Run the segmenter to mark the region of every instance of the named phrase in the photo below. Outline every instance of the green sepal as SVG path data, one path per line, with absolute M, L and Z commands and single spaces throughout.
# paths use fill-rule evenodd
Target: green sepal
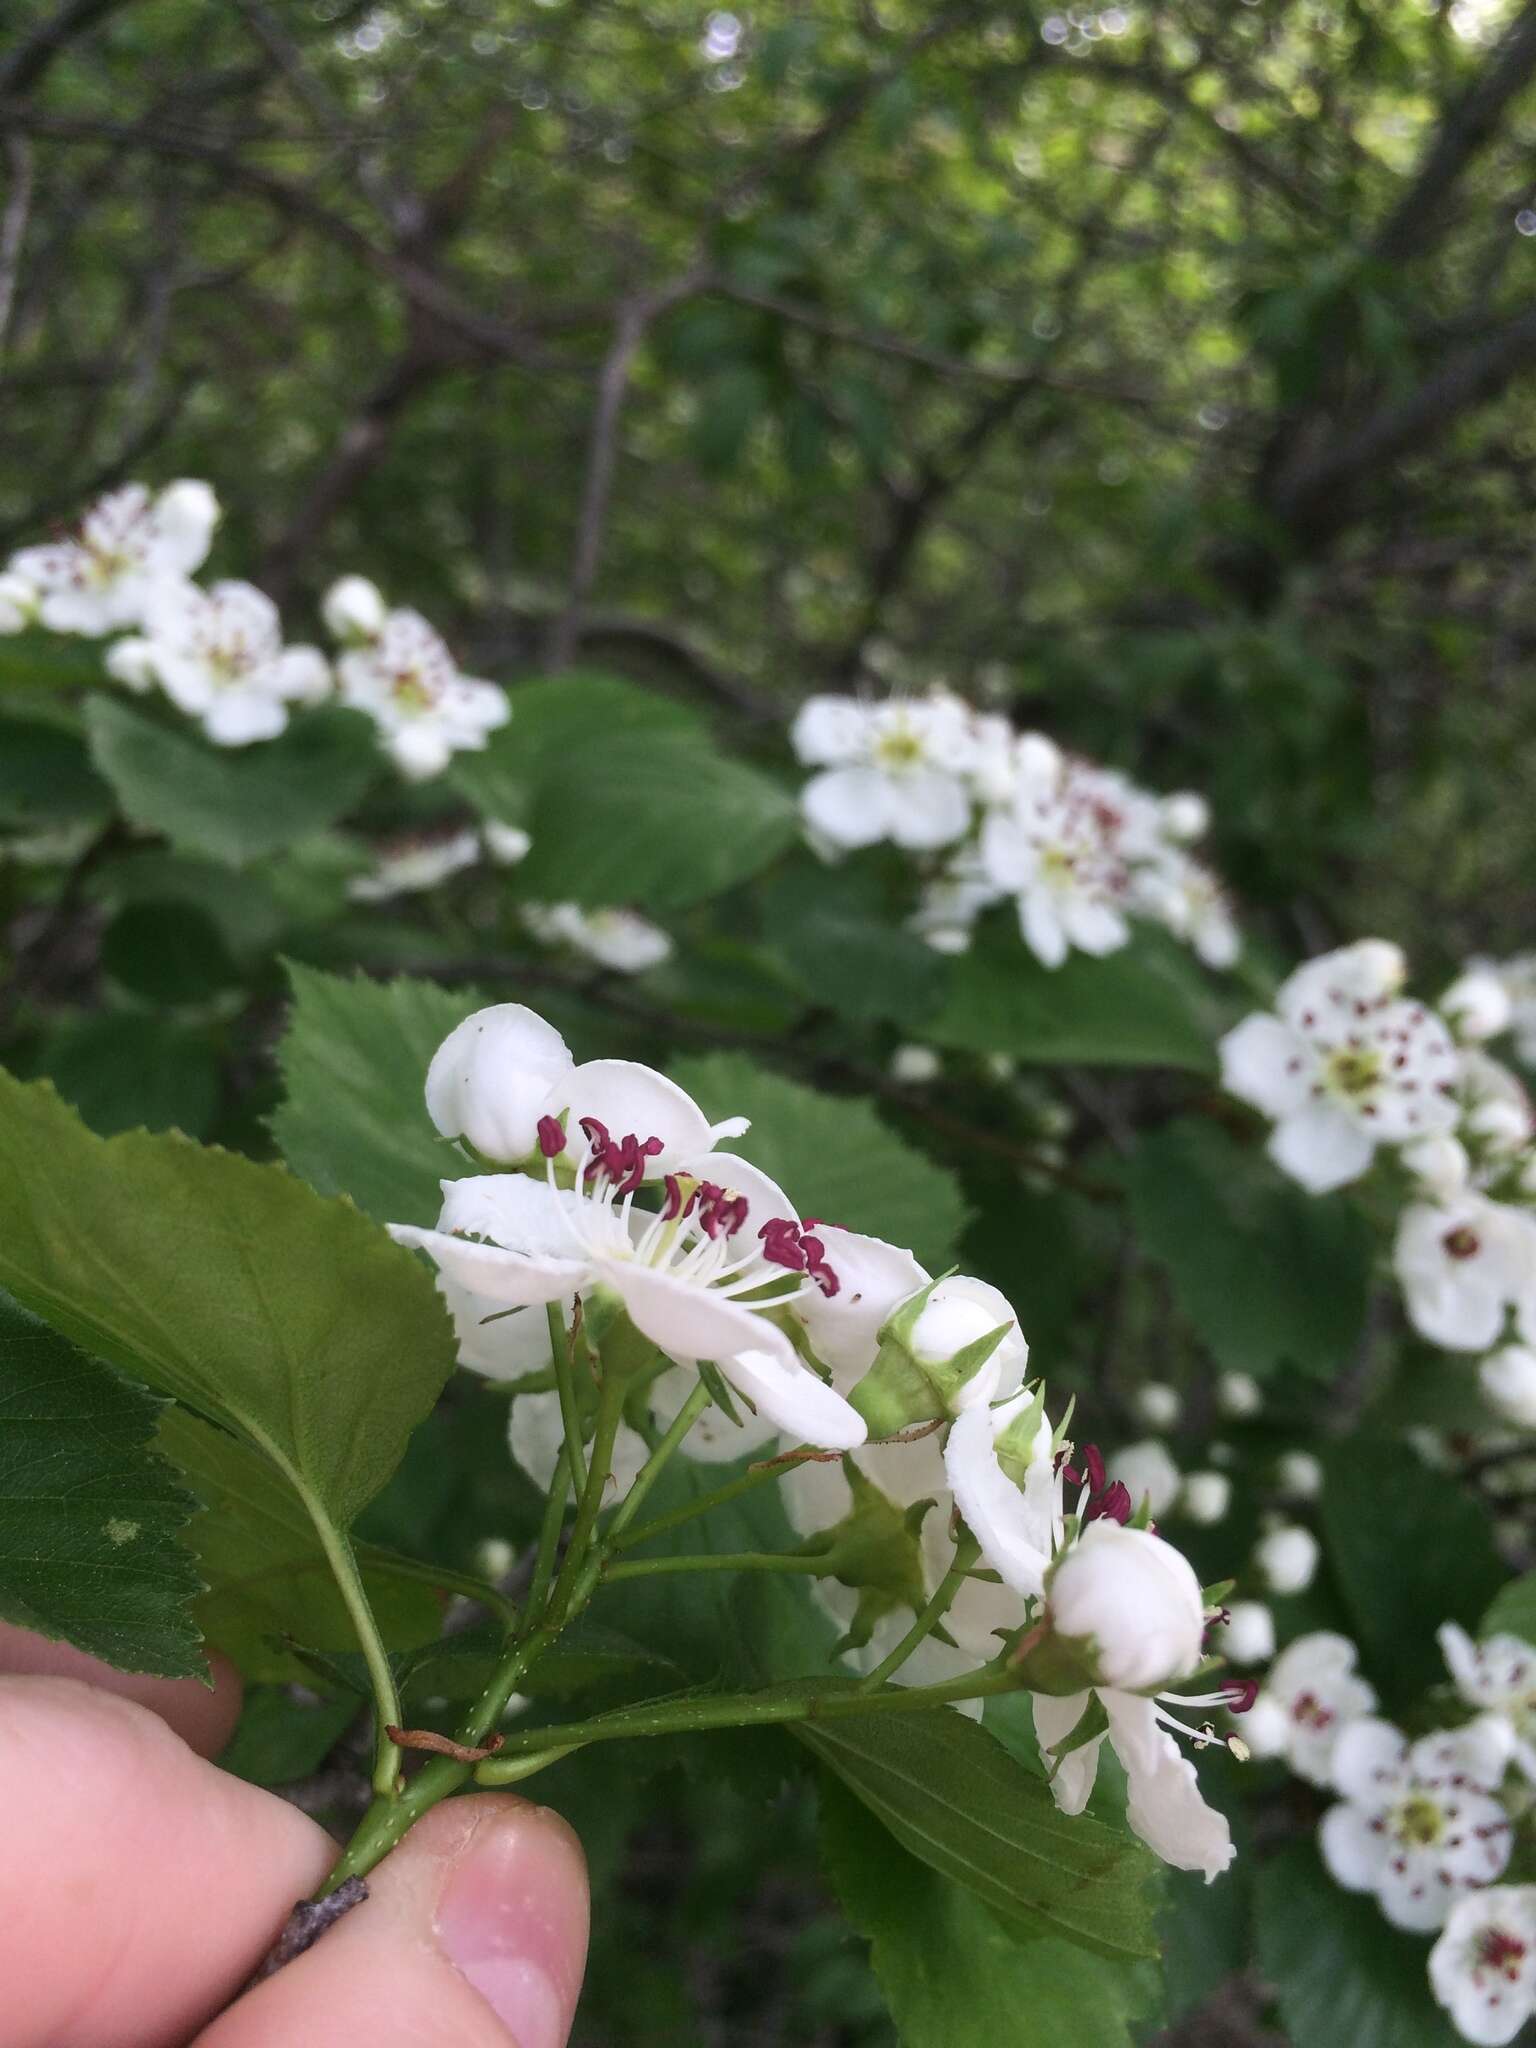
M 1222 1607 L 1236 1586 L 1236 1579 L 1227 1578 L 1202 1589 L 1202 1599 L 1204 1607 L 1208 1610 Z
M 955 1411 L 958 1395 L 999 1347 L 1014 1325 L 1006 1321 L 940 1363 L 923 1360 L 912 1347 L 912 1334 L 935 1289 L 952 1274 L 947 1273 L 930 1282 L 894 1311 L 879 1332 L 879 1348 L 875 1361 L 848 1396 L 850 1403 L 867 1423 L 871 1438 L 888 1437 L 916 1424 L 949 1418 Z
M 1021 1683 L 1030 1690 L 1056 1696 L 1067 1696 L 1093 1689 L 1099 1682 L 1097 1647 L 1092 1638 L 1068 1638 L 1049 1629 L 1017 1659 Z
M 734 1426 L 740 1428 L 744 1426 L 735 1404 L 736 1398 L 741 1399 L 749 1408 L 753 1405 L 743 1396 L 735 1395 L 714 1361 L 700 1360 L 697 1365 L 699 1375 L 709 1390 L 713 1402 Z
M 852 1497 L 850 1512 L 838 1522 L 804 1541 L 799 1553 L 819 1560 L 821 1572 L 859 1594 L 854 1617 L 835 1654 L 867 1645 L 877 1624 L 888 1614 L 904 1607 L 916 1615 L 927 1601 L 920 1537 L 923 1522 L 935 1503 L 930 1497 L 901 1510 L 846 1456 L 842 1463 Z
M 1098 1739 L 1109 1731 L 1109 1716 L 1101 1698 L 1096 1691 L 1091 1694 L 1087 1707 L 1071 1731 L 1058 1743 L 1050 1747 L 1045 1753 L 1053 1761 L 1049 1775 L 1054 1776 L 1055 1769 L 1068 1755 Z

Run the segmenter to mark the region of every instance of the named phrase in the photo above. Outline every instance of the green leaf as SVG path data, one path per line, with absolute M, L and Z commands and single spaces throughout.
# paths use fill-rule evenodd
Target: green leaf
M 1343 1195 L 1318 1198 L 1282 1179 L 1260 1152 L 1241 1146 L 1212 1123 L 1186 1120 L 1139 1139 L 1125 1169 L 1132 1218 L 1142 1246 L 1166 1269 L 1177 1301 L 1222 1369 L 1266 1376 L 1289 1364 L 1329 1382 L 1349 1364 L 1360 1343 L 1369 1301 L 1373 1251 L 1372 1230 L 1356 1205 Z
M 1322 1527 L 1334 1576 L 1353 1617 L 1366 1668 L 1384 1694 L 1388 1710 L 1402 1711 L 1445 1675 L 1433 1631 L 1443 1620 L 1457 1621 L 1473 1631 L 1507 1575 L 1495 1551 L 1490 1517 L 1452 1475 L 1430 1469 L 1409 1447 L 1395 1440 L 1358 1434 L 1324 1453 L 1325 1485 L 1320 1504 Z
M 573 670 L 557 676 L 524 682 L 511 691 L 512 718 L 481 751 L 458 754 L 447 772 L 450 782 L 487 816 L 510 822 L 525 821 L 534 790 L 546 782 L 574 791 L 585 785 L 581 762 L 596 733 L 610 740 L 658 733 L 691 736 L 704 744 L 708 729 L 695 712 L 624 679 L 596 671 Z
M 426 1269 L 348 1205 L 325 1201 L 282 1169 L 194 1145 L 178 1136 L 135 1132 L 104 1140 L 93 1136 L 46 1084 L 23 1084 L 0 1074 L 0 1284 L 81 1346 L 227 1426 L 270 1458 L 293 1486 L 343 1526 L 384 1483 L 453 1366 L 451 1329 Z
M 67 1023 L 49 1037 L 39 1054 L 38 1068 L 92 1129 L 104 1137 L 133 1128 L 161 1131 L 176 1129 L 196 1138 L 209 1129 L 218 1108 L 221 1082 L 218 1060 L 206 1035 L 146 1014 L 106 1011 Z
M 238 980 L 238 972 L 217 926 L 203 911 L 182 902 L 131 905 L 117 914 L 102 937 L 101 962 L 104 971 L 129 992 L 155 1004 L 169 1006 L 202 1004 Z
M 176 728 L 112 698 L 97 697 L 86 708 L 92 760 L 111 785 L 128 820 L 144 829 L 164 833 L 178 850 L 204 854 L 233 867 L 244 867 L 327 827 L 357 803 L 379 770 L 379 759 L 369 725 L 361 714 L 330 708 L 299 713 L 281 737 L 246 749 L 213 747 L 191 728 Z
M 799 837 L 798 811 L 790 794 L 758 771 L 723 755 L 713 743 L 668 730 L 616 736 L 599 728 L 588 735 L 575 755 L 538 788 L 529 822 L 533 849 L 515 872 L 518 892 L 532 899 L 571 900 L 587 906 L 630 904 L 658 913 L 678 910 L 719 895 L 767 866 Z
M 359 1700 L 346 1692 L 333 1699 L 314 1699 L 291 1685 L 253 1685 L 246 1689 L 240 1720 L 233 1737 L 217 1760 L 222 1770 L 265 1788 L 288 1785 L 316 1771 L 359 1713 Z
M 0 825 L 24 830 L 106 818 L 112 807 L 112 792 L 93 767 L 83 738 L 76 732 L 48 719 L 0 718 Z
M 731 1146 L 778 1181 L 803 1215 L 818 1217 L 910 1247 L 934 1272 L 947 1265 L 966 1216 L 958 1181 L 892 1133 L 866 1101 L 831 1096 L 763 1070 L 739 1054 L 717 1053 L 680 1060 L 669 1069 L 673 1078 L 693 1095 L 713 1120 L 740 1113 L 752 1117 L 752 1129 Z
M 1504 1632 L 1531 1643 L 1536 1643 L 1536 1572 L 1528 1572 L 1507 1583 L 1496 1595 L 1483 1616 L 1480 1625 L 1471 1632 L 1480 1637 Z
M 313 1521 L 292 1490 L 258 1451 L 183 1410 L 170 1410 L 161 1420 L 159 1444 L 189 1480 L 205 1507 L 192 1526 L 190 1540 L 207 1589 L 197 1603 L 197 1615 L 208 1641 L 232 1659 L 247 1677 L 255 1680 L 304 1679 L 313 1675 L 291 1652 L 292 1643 L 321 1653 L 354 1650 L 357 1640 Z M 356 1559 L 380 1633 L 389 1649 L 413 1649 L 434 1639 L 441 1625 L 441 1604 L 433 1588 L 374 1545 L 356 1544 Z
M 4 1295 L 0 1295 L 0 1616 L 96 1655 L 120 1669 L 172 1677 L 205 1676 L 199 1633 L 189 1610 L 202 1585 L 193 1561 L 177 1538 L 199 1506 L 164 1459 L 149 1448 L 161 1404 L 74 1347 Z
M 1260 1963 L 1277 1996 L 1289 2039 L 1308 2048 L 1459 2048 L 1460 2036 L 1432 1999 L 1426 1975 L 1427 1944 L 1424 1939 L 1395 1930 L 1384 1919 L 1374 1897 L 1344 1892 L 1329 1880 L 1309 1842 L 1287 1847 L 1262 1866 L 1257 1877 L 1257 1938 Z
M 949 1708 L 794 1723 L 791 1730 L 921 1864 L 966 1887 L 1010 1927 L 1032 1935 L 1053 1934 L 1116 1960 L 1139 1959 L 1157 1954 L 1148 1879 L 1155 1866 L 1149 1854 L 1125 1832 L 1086 1814 L 1060 1814 L 1048 1787 L 975 1722 Z
M 767 938 L 797 976 L 808 1000 L 856 1022 L 889 1020 L 911 1031 L 921 1031 L 941 1000 L 945 963 L 924 941 L 901 926 L 886 903 L 874 872 L 861 863 L 830 869 L 808 860 L 794 863 L 765 895 L 763 910 Z
M 1215 1071 L 1214 1048 L 1219 1029 L 1194 966 L 1172 947 L 1147 936 L 1103 960 L 1073 953 L 1059 969 L 1048 970 L 1033 959 L 1014 930 L 984 932 L 970 951 L 953 961 L 946 1002 L 923 1034 L 935 1044 L 978 1052 L 1002 1052 L 1028 1062 L 1121 1066 L 1169 1066 L 1208 1076 Z
M 323 1194 L 345 1194 L 379 1221 L 432 1221 L 441 1205 L 439 1181 L 462 1170 L 462 1159 L 443 1141 L 425 1112 L 424 1087 L 429 1060 L 447 1034 L 485 1000 L 470 990 L 447 991 L 427 981 L 399 978 L 385 985 L 359 976 L 348 979 L 289 964 L 294 1003 L 279 1053 L 287 1097 L 272 1119 L 273 1132 L 288 1163 Z
M 825 1866 L 850 1923 L 871 1942 L 871 1961 L 905 2048 L 994 2048 L 1018 2038 L 1026 2014 L 1028 2039 L 1041 2044 L 1078 2041 L 1096 2048 L 1129 2048 L 1131 2022 L 1149 2003 L 1155 1986 L 1147 1966 L 1108 1962 L 1057 1936 L 1024 1936 L 1000 1922 L 972 1891 L 948 1880 L 904 1851 L 885 1828 L 829 1774 L 821 1785 L 821 1843 Z

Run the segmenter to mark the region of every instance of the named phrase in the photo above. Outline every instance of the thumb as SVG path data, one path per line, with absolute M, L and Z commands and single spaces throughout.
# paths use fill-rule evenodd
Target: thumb
M 557 1815 L 508 1794 L 458 1797 L 430 1811 L 368 1878 L 370 1897 L 335 1924 L 309 1951 L 254 1988 L 196 2037 L 196 2048 L 330 2048 L 343 2039 L 365 2041 L 378 2048 L 564 2048 L 576 2009 L 587 1945 L 588 1899 L 584 1858 L 574 1834 Z

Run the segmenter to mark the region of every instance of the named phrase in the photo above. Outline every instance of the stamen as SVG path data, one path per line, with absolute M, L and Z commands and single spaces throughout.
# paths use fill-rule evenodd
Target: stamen
M 566 1134 L 558 1120 L 550 1116 L 544 1116 L 539 1119 L 537 1127 L 538 1143 L 542 1156 L 551 1160 L 557 1157 L 566 1149 Z

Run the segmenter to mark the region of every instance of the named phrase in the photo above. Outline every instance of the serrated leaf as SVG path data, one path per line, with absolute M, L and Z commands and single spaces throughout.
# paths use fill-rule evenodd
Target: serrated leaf
M 714 1120 L 739 1113 L 752 1117 L 752 1129 L 731 1145 L 778 1181 L 802 1213 L 907 1245 L 935 1272 L 948 1265 L 967 1212 L 957 1180 L 890 1131 L 867 1101 L 828 1095 L 759 1068 L 740 1054 L 717 1053 L 675 1061 L 669 1071 Z
M 96 697 L 87 705 L 86 720 L 92 759 L 114 791 L 126 818 L 143 829 L 163 833 L 177 849 L 209 856 L 232 867 L 246 866 L 325 828 L 355 805 L 380 769 L 370 726 L 361 714 L 332 708 L 301 713 L 279 738 L 246 748 L 218 748 L 187 727 L 172 727 L 113 698 Z
M 1114 1959 L 1135 1960 L 1157 1954 L 1149 1876 L 1156 1867 L 1147 1852 L 1127 1834 L 1088 1815 L 1059 1813 L 1048 1787 L 975 1722 L 949 1708 L 795 1723 L 791 1730 L 920 1863 L 964 1886 L 1009 1926 L 1034 1935 L 1050 1933 Z
M 5 1295 L 0 1294 L 0 1616 L 75 1646 L 121 1669 L 170 1677 L 205 1676 L 206 1667 L 190 1605 L 203 1584 L 179 1537 L 199 1503 L 178 1480 L 172 1466 L 151 1447 L 161 1403 L 82 1353 Z
M 1214 1047 L 1219 1028 L 1191 963 L 1148 936 L 1101 960 L 1073 953 L 1059 969 L 1048 970 L 1033 959 L 1014 930 L 988 930 L 969 951 L 952 962 L 947 994 L 940 1010 L 924 1027 L 924 1037 L 937 1045 L 978 1052 L 1001 1052 L 1031 1063 L 1171 1067 L 1209 1076 L 1215 1069 Z
M 439 1181 L 463 1170 L 463 1160 L 444 1143 L 426 1113 L 423 1090 L 430 1058 L 450 1031 L 485 1000 L 471 990 L 445 990 L 429 982 L 401 978 L 385 984 L 359 977 L 345 978 L 290 963 L 294 1002 L 279 1053 L 287 1097 L 272 1119 L 273 1133 L 290 1165 L 323 1194 L 345 1194 L 380 1222 L 434 1219 L 441 1202 Z
M 454 1348 L 448 1321 L 425 1268 L 347 1204 L 325 1201 L 285 1170 L 167 1136 L 135 1132 L 104 1140 L 92 1135 L 46 1084 L 24 1084 L 0 1073 L 0 1283 L 80 1346 L 225 1425 L 269 1457 L 291 1482 L 343 1526 L 380 1489 L 453 1366 Z
M 1346 1893 L 1328 1879 L 1311 1844 L 1298 1842 L 1273 1855 L 1258 1872 L 1256 1907 L 1258 1953 L 1265 1976 L 1274 1987 L 1289 2039 L 1308 2048 L 1460 2048 L 1460 2036 L 1431 1998 L 1426 1971 L 1427 1946 L 1424 1939 L 1395 1930 L 1384 1920 L 1374 1896 Z
M 272 1465 L 240 1440 L 185 1411 L 172 1409 L 161 1418 L 160 1447 L 191 1482 L 204 1507 L 188 1536 L 207 1588 L 196 1605 L 206 1639 L 232 1659 L 247 1677 L 260 1680 L 307 1678 L 310 1674 L 286 1647 L 287 1638 L 308 1651 L 349 1651 L 355 1647 L 354 1631 L 311 1516 Z M 430 1584 L 400 1567 L 388 1552 L 360 1542 L 353 1550 L 381 1636 L 389 1649 L 413 1649 L 435 1638 L 441 1623 L 441 1604 Z
M 919 937 L 903 928 L 882 898 L 877 876 L 858 864 L 830 870 L 808 862 L 794 864 L 765 894 L 763 909 L 766 937 L 798 978 L 808 1000 L 857 1022 L 889 1020 L 912 1032 L 922 1031 L 939 1003 L 944 989 L 945 961 Z
M 1180 1306 L 1221 1368 L 1263 1377 L 1289 1365 L 1329 1382 L 1349 1364 L 1361 1340 L 1368 1308 L 1374 1246 L 1371 1229 L 1355 1204 L 1342 1194 L 1318 1199 L 1279 1177 L 1264 1156 L 1239 1145 L 1213 1124 L 1181 1121 L 1138 1139 L 1124 1170 L 1133 1221 L 1141 1244 L 1165 1268 Z
M 1366 1670 L 1381 1690 L 1388 1713 L 1404 1711 L 1445 1674 L 1433 1631 L 1447 1619 L 1473 1630 L 1507 1575 L 1495 1551 L 1491 1522 L 1485 1510 L 1451 1474 L 1429 1469 L 1411 1448 L 1395 1440 L 1358 1434 L 1324 1452 L 1325 1484 L 1320 1503 L 1322 1529 L 1335 1581 L 1352 1614 Z
M 1015 2037 L 1027 2013 L 1029 2038 L 1042 2043 L 1077 2041 L 1099 2048 L 1129 2048 L 1132 2021 L 1150 2004 L 1156 1986 L 1146 1964 L 1116 1963 L 1090 1956 L 1077 1944 L 1055 1936 L 1023 1936 L 993 1915 L 972 1890 L 947 1880 L 909 1854 L 833 1776 L 823 1775 L 821 1794 L 821 1852 L 834 1889 L 853 1927 L 871 1942 L 871 1962 L 905 2048 L 997 2048 Z
M 211 1125 L 220 1101 L 220 1068 L 207 1033 L 143 1013 L 106 1010 L 65 1023 L 44 1041 L 35 1064 L 94 1132 L 106 1137 L 137 1127 L 153 1131 L 177 1130 L 199 1138 Z

